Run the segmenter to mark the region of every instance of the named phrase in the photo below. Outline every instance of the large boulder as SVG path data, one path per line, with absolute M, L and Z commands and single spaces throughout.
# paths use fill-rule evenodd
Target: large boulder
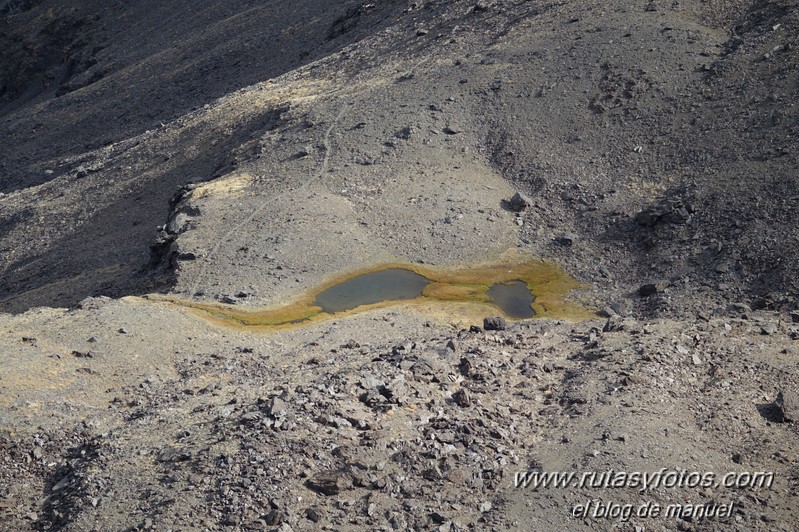
M 531 201 L 529 197 L 517 191 L 509 200 L 506 200 L 509 209 L 514 212 L 521 212 L 528 208 L 531 204 Z

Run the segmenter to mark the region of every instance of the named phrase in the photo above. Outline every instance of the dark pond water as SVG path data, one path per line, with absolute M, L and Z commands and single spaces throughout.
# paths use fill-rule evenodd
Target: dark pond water
M 505 314 L 513 318 L 531 318 L 536 315 L 531 306 L 535 298 L 531 293 L 526 283 L 521 281 L 512 281 L 514 282 L 496 284 L 490 287 L 487 294 L 497 306 L 501 308 Z
M 315 303 L 328 313 L 340 312 L 353 309 L 359 306 L 394 300 L 407 300 L 419 297 L 426 286 L 431 281 L 423 276 L 408 270 L 396 268 L 364 274 L 358 276 L 326 289 L 317 295 Z
M 331 313 L 347 311 L 363 305 L 369 305 L 385 301 L 408 300 L 421 296 L 424 289 L 431 281 L 425 277 L 412 271 L 399 268 L 393 268 L 358 276 L 331 287 L 318 294 L 314 302 L 326 312 Z M 494 284 L 488 289 L 487 294 L 496 305 L 508 316 L 514 318 L 533 318 L 536 314 L 531 307 L 534 298 L 525 282 L 519 281 Z

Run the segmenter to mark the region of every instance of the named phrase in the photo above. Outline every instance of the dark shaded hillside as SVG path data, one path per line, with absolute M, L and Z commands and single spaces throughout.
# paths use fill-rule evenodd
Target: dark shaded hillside
M 59 160 L 110 144 L 158 126 L 233 91 L 276 76 L 330 54 L 383 28 L 405 7 L 401 1 L 380 2 L 368 9 L 356 1 L 279 2 L 246 0 L 226 2 L 114 2 L 53 0 L 28 3 L 29 9 L 3 17 L 0 21 L 0 142 L 5 148 L 0 153 L 0 192 L 7 192 L 41 183 L 48 179 L 40 163 L 58 164 Z

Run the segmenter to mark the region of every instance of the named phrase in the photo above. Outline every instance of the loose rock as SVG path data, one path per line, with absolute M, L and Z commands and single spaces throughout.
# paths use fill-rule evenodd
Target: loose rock
M 344 470 L 337 470 L 333 471 L 321 472 L 313 476 L 307 483 L 308 487 L 313 490 L 325 495 L 336 495 L 353 487 L 352 478 L 350 474 Z
M 520 192 L 516 192 L 507 202 L 508 207 L 511 211 L 516 212 L 522 212 L 530 206 L 531 202 L 530 198 Z
M 471 405 L 471 398 L 469 393 L 467 389 L 463 388 L 455 392 L 452 397 L 456 404 L 462 407 L 467 407 Z
M 503 317 L 499 316 L 491 317 L 484 318 L 483 323 L 483 328 L 486 330 L 505 330 L 507 327 L 507 322 Z
M 663 280 L 658 282 L 645 284 L 641 286 L 638 290 L 638 294 L 643 297 L 648 297 L 663 291 L 667 285 Z
M 799 394 L 788 390 L 784 390 L 779 392 L 774 404 L 778 409 L 784 422 L 796 422 L 799 418 Z

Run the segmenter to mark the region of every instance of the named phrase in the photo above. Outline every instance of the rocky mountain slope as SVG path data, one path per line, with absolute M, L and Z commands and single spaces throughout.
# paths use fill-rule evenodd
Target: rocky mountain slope
M 795 530 L 797 523 L 796 357 L 799 233 L 796 226 L 799 116 L 799 7 L 795 0 L 635 1 L 463 1 L 111 3 L 47 0 L 0 3 L 0 311 L 0 490 L 0 526 L 10 530 L 437 529 Z M 540 319 L 512 322 L 507 330 L 483 331 L 481 318 L 497 311 L 485 306 L 424 304 L 389 307 L 277 332 L 225 327 L 168 302 L 136 297 L 159 291 L 179 300 L 256 307 L 282 305 L 346 272 L 398 261 L 450 268 L 522 257 L 550 259 L 585 286 L 573 299 L 599 313 L 593 321 Z M 769 488 L 519 488 L 513 480 L 520 471 L 606 471 L 774 472 Z M 575 516 L 575 506 L 595 499 L 619 504 L 734 505 L 728 517 Z M 520 191 L 530 204 L 517 213 L 505 201 Z

